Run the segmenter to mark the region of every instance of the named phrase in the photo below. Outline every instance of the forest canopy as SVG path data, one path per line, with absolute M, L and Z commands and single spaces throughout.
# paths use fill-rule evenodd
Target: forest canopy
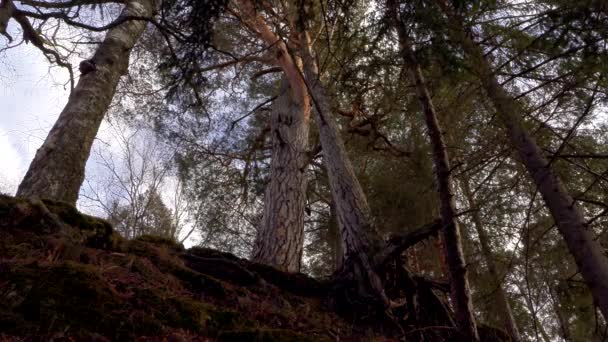
M 608 338 L 608 37 L 608 4 L 599 0 L 414 0 L 349 1 L 327 0 L 0 0 L 0 59 L 12 50 L 43 55 L 49 67 L 67 74 L 65 106 L 38 149 L 14 196 L 64 202 L 107 220 L 126 240 L 152 235 L 181 243 L 219 250 L 290 273 L 303 273 L 332 284 L 329 308 L 356 321 L 374 317 L 371 324 L 391 337 L 438 341 L 442 335 L 425 335 L 425 328 L 446 327 L 456 340 L 480 341 L 487 326 L 503 332 L 512 341 L 602 341 Z

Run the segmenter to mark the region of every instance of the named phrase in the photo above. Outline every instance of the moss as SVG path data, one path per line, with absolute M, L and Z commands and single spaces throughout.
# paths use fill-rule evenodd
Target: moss
M 71 262 L 65 262 L 59 265 L 45 268 L 35 264 L 25 265 L 9 270 L 2 275 L 9 283 L 1 293 L 0 300 L 7 307 L 0 309 L 0 330 L 10 334 L 45 333 L 60 331 L 74 335 L 101 333 L 112 339 L 125 339 L 143 335 L 158 335 L 167 327 L 184 329 L 196 332 L 208 332 L 215 335 L 221 331 L 246 326 L 238 313 L 220 310 L 208 304 L 192 299 L 177 296 L 156 288 L 133 288 L 128 303 L 121 299 L 100 276 L 95 267 Z
M 230 260 L 235 261 L 243 261 L 244 259 L 239 258 L 233 254 L 229 253 L 198 246 L 188 248 L 187 252 L 193 255 L 206 258 L 221 258 Z
M 185 286 L 194 292 L 220 298 L 224 298 L 226 294 L 223 284 L 219 280 L 207 275 L 190 269 L 182 265 L 180 260 L 176 256 L 172 256 L 167 253 L 163 253 L 162 249 L 145 241 L 145 239 L 136 239 L 128 242 L 128 252 L 149 259 L 162 271 L 172 275 L 183 282 Z M 144 273 L 148 271 L 136 265 L 138 271 Z
M 327 291 L 327 284 L 316 280 L 301 273 L 289 273 L 280 271 L 274 267 L 262 264 L 251 263 L 248 268 L 255 272 L 268 282 L 282 289 L 298 295 L 307 296 L 319 296 Z
M 145 289 L 135 289 L 135 300 L 141 305 L 141 309 L 147 310 L 149 315 L 156 321 L 161 322 L 165 325 L 177 328 L 186 328 L 193 331 L 201 331 L 206 325 L 208 307 L 199 302 L 174 296 L 162 291 L 143 288 Z
M 247 327 L 252 325 L 252 322 L 248 320 L 242 318 L 240 314 L 236 312 L 230 311 L 214 310 L 210 310 L 208 315 L 207 326 L 207 333 L 212 336 L 216 336 L 220 334 L 224 331 L 233 330 L 233 329 Z
M 11 283 L 14 290 L 12 294 L 12 314 L 21 316 L 23 321 L 31 322 L 38 327 L 40 331 L 65 331 L 76 332 L 104 330 L 116 325 L 116 319 L 108 313 L 118 307 L 120 302 L 99 275 L 94 267 L 70 262 L 66 262 L 59 265 L 45 268 L 33 264 L 17 267 L 9 271 L 4 277 Z M 27 332 L 30 327 L 22 322 L 15 322 L 14 330 L 19 333 Z M 8 298 L 2 298 L 1 302 L 8 302 Z
M 159 291 L 150 289 L 136 289 L 135 300 L 143 304 L 147 310 L 153 321 L 162 322 L 164 325 L 175 328 L 182 328 L 196 332 L 203 332 L 211 336 L 216 336 L 224 331 L 252 326 L 252 322 L 244 318 L 237 312 L 219 309 L 209 304 L 206 304 L 196 300 L 180 297 Z
M 5 195 L 0 195 L 0 217 L 8 217 L 12 209 L 16 205 L 19 203 L 25 203 L 24 199 L 17 198 Z
M 176 251 L 183 251 L 184 249 L 183 245 L 174 240 L 175 239 L 160 236 L 152 235 L 143 235 L 136 238 L 132 241 L 139 241 L 148 243 L 156 245 L 165 246 Z
M 149 258 L 158 259 L 158 249 L 154 246 L 144 241 L 139 240 L 135 239 L 127 242 L 126 247 L 126 252 L 142 257 Z
M 480 323 L 482 324 L 478 324 L 478 331 L 481 341 L 490 342 L 507 342 L 511 341 L 511 339 L 507 332 L 499 328 L 486 324 Z
M 6 257 L 13 258 L 26 258 L 31 252 L 31 251 L 35 249 L 34 245 L 32 243 L 22 242 L 23 243 L 11 244 L 6 244 L 2 249 Z
M 36 327 L 23 319 L 22 315 L 16 314 L 16 313 L 0 309 L 0 331 L 8 333 L 14 332 L 25 331 L 35 331 Z
M 133 340 L 142 336 L 164 336 L 175 332 L 228 341 L 310 341 L 308 337 L 291 331 L 266 329 L 261 327 L 315 329 L 333 324 L 345 325 L 332 317 L 327 322 L 313 317 L 326 317 L 316 306 L 307 307 L 311 298 L 301 298 L 259 280 L 262 276 L 269 283 L 288 288 L 295 292 L 309 292 L 319 285 L 303 275 L 285 274 L 272 268 L 258 265 L 230 254 L 199 248 L 185 252 L 182 246 L 169 239 L 146 235 L 129 242 L 121 238 L 106 221 L 79 213 L 74 207 L 66 203 L 43 200 L 44 207 L 39 201 L 0 196 L 0 331 L 7 336 L 39 336 L 43 340 L 60 335 L 82 341 L 101 336 L 110 340 Z M 198 258 L 187 258 L 190 253 Z
M 84 234 L 86 246 L 101 248 L 110 248 L 112 244 L 113 229 L 110 223 L 102 219 L 80 213 L 75 207 L 70 204 L 58 201 L 55 201 L 44 199 L 43 202 L 51 212 L 57 215 L 65 223 L 77 229 Z
M 225 342 L 238 342 L 242 341 L 259 342 L 311 342 L 316 340 L 305 335 L 294 332 L 290 330 L 268 329 L 253 329 L 255 330 L 225 331 L 218 335 L 218 341 Z
M 187 287 L 196 293 L 200 293 L 218 298 L 226 298 L 226 292 L 222 283 L 218 280 L 214 278 L 198 272 L 196 272 L 182 266 L 176 265 L 165 265 L 160 268 L 167 272 L 168 272 L 184 282 Z

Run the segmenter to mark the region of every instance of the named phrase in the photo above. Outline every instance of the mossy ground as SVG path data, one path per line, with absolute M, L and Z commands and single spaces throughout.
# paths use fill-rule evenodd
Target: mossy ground
M 320 297 L 305 293 L 321 287 L 320 283 L 301 275 L 289 275 L 245 261 L 228 254 L 198 248 L 189 250 L 171 240 L 148 236 L 128 241 L 117 236 L 106 221 L 81 214 L 66 203 L 22 199 L 0 196 L 0 304 L 0 340 L 15 337 L 27 337 L 45 340 L 60 337 L 118 341 L 138 338 L 183 341 L 331 341 L 336 334 L 353 337 L 357 335 L 350 325 L 325 308 Z M 309 286 L 301 293 L 296 293 L 300 285 Z M 291 287 L 293 291 L 285 290 L 280 286 Z
M 333 301 L 335 284 L 314 280 L 302 274 L 291 274 L 238 258 L 233 255 L 203 248 L 186 249 L 172 240 L 147 235 L 130 241 L 123 240 L 104 220 L 82 214 L 68 204 L 46 200 L 24 199 L 0 196 L 0 340 L 75 340 L 118 341 L 144 340 L 159 341 L 261 341 L 265 342 L 298 341 L 397 341 L 382 335 L 382 331 L 370 321 L 353 321 L 330 310 L 327 304 Z M 507 341 L 506 335 L 497 329 L 485 327 L 479 330 L 485 341 Z M 432 334 L 424 327 L 425 340 L 432 341 L 428 336 L 445 336 L 445 330 L 438 329 Z

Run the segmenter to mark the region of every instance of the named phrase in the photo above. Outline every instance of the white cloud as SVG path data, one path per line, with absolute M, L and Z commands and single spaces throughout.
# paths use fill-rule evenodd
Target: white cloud
M 70 91 L 63 86 L 67 79 L 67 71 L 61 68 L 55 67 L 49 68 L 49 63 L 39 50 L 31 45 L 21 44 L 20 46 L 4 51 L 0 57 L 2 61 L 2 67 L 0 73 L 0 157 L 2 163 L 2 173 L 12 181 L 21 179 L 36 151 L 42 143 L 66 102 Z
M 21 159 L 22 159 L 20 154 L 10 141 L 8 133 L 4 129 L 0 128 L 0 164 L 2 167 L 0 173 L 0 192 L 14 193 L 21 177 L 23 173 L 20 166 L 22 164 Z

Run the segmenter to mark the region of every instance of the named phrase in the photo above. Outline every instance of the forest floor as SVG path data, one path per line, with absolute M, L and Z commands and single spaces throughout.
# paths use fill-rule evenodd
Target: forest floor
M 328 283 L 318 281 L 301 274 L 283 273 L 271 267 L 253 263 L 226 253 L 200 248 L 186 249 L 170 240 L 148 236 L 129 241 L 123 240 L 104 220 L 81 214 L 71 206 L 59 202 L 19 199 L 0 195 L 0 311 L 0 340 L 80 340 L 113 341 L 125 340 L 180 341 L 384 341 L 382 334 L 350 323 L 329 310 L 325 304 Z
M 188 249 L 170 240 L 151 236 L 145 236 L 128 241 L 120 237 L 106 221 L 79 213 L 75 208 L 64 203 L 45 200 L 16 198 L 0 195 L 0 341 L 224 341 L 398 341 L 380 327 L 369 312 L 338 314 L 330 308 L 335 289 L 331 282 L 315 280 L 303 274 L 285 273 L 271 267 L 251 262 L 227 253 L 197 247 Z M 432 336 L 445 335 L 445 330 L 454 328 L 429 326 L 414 330 L 439 331 Z M 487 341 L 499 341 L 493 332 L 492 338 L 481 338 Z M 439 340 L 435 338 L 422 338 L 427 341 Z

